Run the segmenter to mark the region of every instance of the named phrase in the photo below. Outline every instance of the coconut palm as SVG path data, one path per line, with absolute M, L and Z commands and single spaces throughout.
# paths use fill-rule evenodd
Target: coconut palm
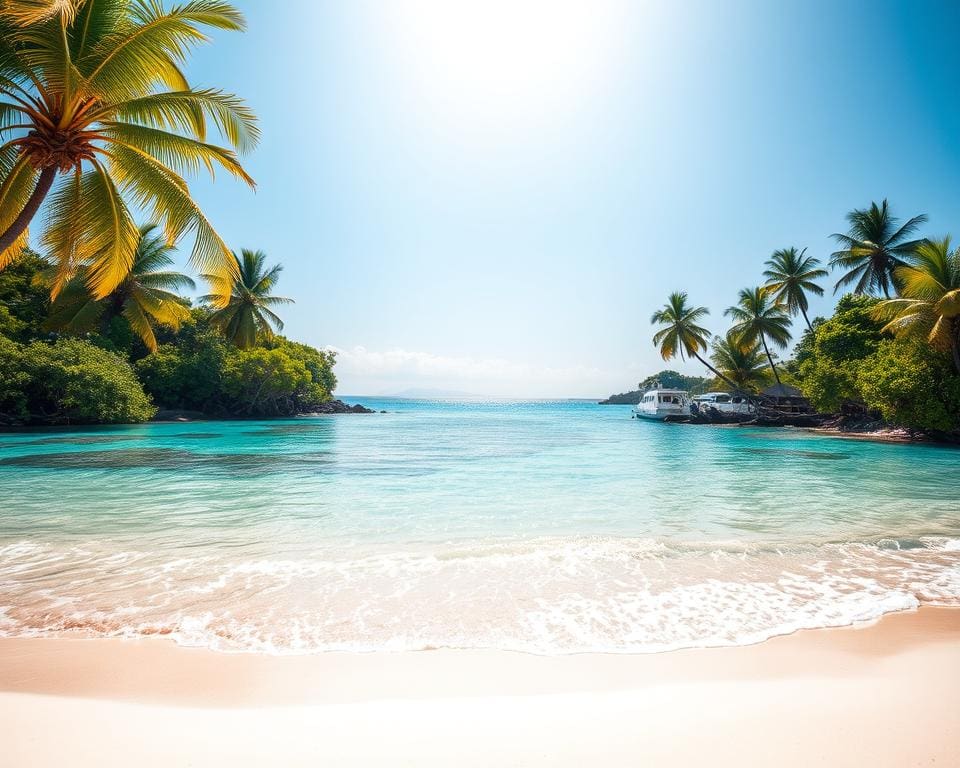
M 831 235 L 842 248 L 832 254 L 830 261 L 831 266 L 847 270 L 836 284 L 835 292 L 841 287 L 855 283 L 854 292 L 860 294 L 882 291 L 885 297 L 889 298 L 891 286 L 897 287 L 894 275 L 896 269 L 906 264 L 911 258 L 923 239 L 909 239 L 928 218 L 923 214 L 915 216 L 898 228 L 899 220 L 891 215 L 887 199 L 878 207 L 874 201 L 869 209 L 854 210 L 846 215 L 850 226 L 848 233 Z
M 211 317 L 211 322 L 223 332 L 227 339 L 240 348 L 248 348 L 255 345 L 258 337 L 271 337 L 274 330 L 279 331 L 283 329 L 283 321 L 268 307 L 293 303 L 292 299 L 270 295 L 283 268 L 279 263 L 267 269 L 265 252 L 243 249 L 240 256 L 234 255 L 238 276 L 234 281 L 230 297 L 226 306 L 215 311 Z M 204 296 L 205 301 L 214 301 L 216 296 Z
M 131 268 L 125 279 L 106 298 L 98 300 L 90 294 L 83 270 L 67 283 L 51 306 L 51 314 L 47 324 L 48 328 L 75 333 L 88 332 L 98 327 L 106 328 L 114 317 L 121 316 L 128 322 L 131 328 L 142 340 L 150 352 L 156 351 L 157 345 L 153 324 L 160 323 L 176 329 L 190 314 L 186 300 L 176 292 L 195 287 L 192 279 L 180 273 L 165 269 L 172 264 L 171 248 L 157 231 L 155 223 L 140 227 L 138 243 Z
M 767 382 L 766 363 L 758 343 L 743 344 L 735 334 L 729 333 L 724 337 L 715 337 L 713 341 L 711 359 L 718 371 L 744 391 L 757 391 Z
M 82 266 L 90 293 L 97 299 L 110 295 L 125 278 L 134 261 L 139 235 L 130 209 L 143 209 L 161 224 L 168 244 L 189 232 L 196 236 L 191 261 L 200 269 L 219 276 L 223 286 L 235 266 L 228 249 L 190 195 L 183 175 L 218 167 L 253 186 L 235 154 L 253 147 L 259 136 L 254 113 L 237 97 L 219 90 L 191 88 L 181 69 L 192 47 L 207 40 L 204 28 L 239 30 L 245 25 L 241 13 L 222 0 L 190 0 L 166 9 L 163 0 L 0 0 L 0 268 L 12 261 L 26 242 L 27 228 L 42 207 L 47 215 L 42 244 L 59 267 L 51 288 L 54 296 Z M 227 148 L 207 142 L 209 123 L 226 140 Z
M 951 240 L 949 236 L 939 240 L 923 242 L 916 250 L 915 264 L 898 268 L 896 276 L 901 286 L 901 298 L 884 300 L 873 310 L 877 319 L 889 321 L 883 330 L 899 335 L 923 335 L 935 349 L 951 352 L 956 369 L 960 374 L 960 248 L 951 250 Z
M 727 309 L 725 313 L 735 321 L 731 331 L 742 344 L 760 343 L 763 348 L 778 385 L 781 381 L 768 346 L 768 339 L 777 347 L 781 349 L 786 348 L 790 340 L 790 319 L 785 308 L 773 300 L 772 292 L 760 287 L 749 289 L 742 289 L 738 295 L 738 304 Z
M 662 326 L 653 337 L 653 344 L 657 346 L 664 360 L 673 359 L 679 354 L 682 360 L 685 355 L 695 358 L 715 375 L 735 390 L 739 390 L 738 386 L 701 356 L 699 352 L 707 350 L 709 331 L 697 324 L 710 312 L 706 307 L 689 307 L 687 292 L 675 292 L 670 294 L 663 308 L 653 313 L 650 324 Z
M 823 296 L 823 288 L 814 281 L 827 276 L 828 272 L 820 267 L 820 260 L 811 256 L 805 256 L 806 248 L 798 252 L 796 248 L 792 247 L 774 251 L 771 257 L 766 263 L 767 269 L 763 273 L 767 281 L 765 288 L 772 291 L 775 301 L 785 306 L 791 315 L 802 314 L 808 328 L 813 329 L 807 314 L 808 305 L 807 292 Z

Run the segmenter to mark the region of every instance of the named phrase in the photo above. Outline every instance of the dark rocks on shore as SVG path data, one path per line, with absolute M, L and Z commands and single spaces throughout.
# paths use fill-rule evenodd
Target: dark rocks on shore
M 167 422 L 185 422 L 211 420 L 247 419 L 252 418 L 244 414 L 236 414 L 220 413 L 210 414 L 197 411 L 165 409 L 160 409 L 152 420 Z M 291 414 L 291 416 L 303 416 L 358 413 L 376 413 L 376 411 L 357 404 L 351 405 L 339 400 L 332 400 L 312 407 L 310 411 L 297 414 Z M 277 417 L 268 417 L 258 416 L 257 419 L 268 419 Z M 289 418 L 290 416 L 283 416 L 282 418 Z
M 308 415 L 334 414 L 347 413 L 375 413 L 376 411 L 359 404 L 350 405 L 340 400 L 331 400 L 312 409 Z

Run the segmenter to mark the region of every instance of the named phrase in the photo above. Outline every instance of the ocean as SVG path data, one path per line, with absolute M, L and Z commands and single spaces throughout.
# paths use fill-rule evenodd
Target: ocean
M 227 651 L 294 653 L 452 648 L 495 648 L 546 654 L 593 652 L 633 653 L 751 643 L 804 628 L 850 625 L 923 604 L 960 605 L 960 451 L 946 447 L 847 440 L 790 429 L 691 426 L 631 420 L 629 408 L 582 401 L 444 401 L 350 398 L 384 413 L 314 417 L 277 421 L 218 421 L 21 432 L 0 435 L 0 636 L 114 637 L 168 636 L 183 644 Z

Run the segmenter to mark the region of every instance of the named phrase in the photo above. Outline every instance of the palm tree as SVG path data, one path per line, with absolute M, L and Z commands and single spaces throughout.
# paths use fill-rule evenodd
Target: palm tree
M 738 338 L 740 344 L 761 343 L 778 385 L 781 381 L 767 343 L 768 339 L 780 349 L 786 348 L 790 340 L 790 319 L 784 307 L 772 300 L 772 292 L 760 287 L 750 289 L 743 289 L 739 292 L 737 305 L 728 308 L 724 313 L 735 320 L 730 332 Z
M 0 0 L 0 269 L 14 259 L 26 242 L 27 228 L 42 206 L 47 220 L 42 242 L 59 267 L 51 288 L 54 297 L 81 266 L 92 296 L 103 299 L 116 289 L 132 266 L 139 236 L 130 208 L 147 210 L 161 224 L 168 244 L 189 232 L 196 236 L 191 261 L 199 268 L 232 280 L 234 264 L 229 250 L 189 194 L 183 175 L 218 167 L 254 186 L 235 154 L 252 148 L 260 137 L 254 114 L 239 98 L 219 90 L 191 88 L 181 69 L 193 46 L 207 40 L 203 27 L 240 31 L 245 25 L 240 13 L 223 0 L 189 0 L 166 10 L 162 0 Z M 228 149 L 207 141 L 208 123 L 213 125 L 229 145 Z
M 960 373 L 960 248 L 951 250 L 951 240 L 949 236 L 939 240 L 923 242 L 916 250 L 916 264 L 898 268 L 896 275 L 901 285 L 901 298 L 884 300 L 873 310 L 877 319 L 889 321 L 883 330 L 899 335 L 923 335 L 935 349 L 951 352 L 956 370 Z
M 899 221 L 891 215 L 886 198 L 879 207 L 874 201 L 869 209 L 854 210 L 846 215 L 850 226 L 848 233 L 831 235 L 842 248 L 832 254 L 830 261 L 831 266 L 847 270 L 835 286 L 835 292 L 842 286 L 855 283 L 854 292 L 858 294 L 880 291 L 889 299 L 891 285 L 896 288 L 894 273 L 897 268 L 905 265 L 923 239 L 906 240 L 929 219 L 923 214 L 910 218 L 903 226 L 896 228 Z
M 233 253 L 239 276 L 234 281 L 228 303 L 211 315 L 211 322 L 223 332 L 227 339 L 240 348 L 249 348 L 256 344 L 258 336 L 271 337 L 274 330 L 281 331 L 284 322 L 268 307 L 293 303 L 292 299 L 270 295 L 283 268 L 279 263 L 267 269 L 265 252 L 243 249 L 240 257 Z M 213 301 L 217 296 L 205 296 L 202 300 Z
M 735 383 L 715 368 L 700 355 L 700 351 L 707 351 L 709 331 L 697 324 L 710 312 L 706 307 L 689 307 L 687 292 L 675 292 L 670 294 L 663 308 L 653 313 L 650 324 L 662 326 L 653 337 L 653 344 L 658 347 L 663 359 L 668 360 L 675 358 L 679 354 L 682 360 L 685 354 L 696 359 L 735 391 L 740 389 Z
M 820 262 L 817 258 L 805 256 L 806 248 L 798 252 L 796 248 L 792 247 L 774 251 L 771 257 L 766 263 L 767 269 L 763 274 L 767 281 L 765 288 L 772 291 L 775 301 L 787 307 L 791 315 L 801 313 L 808 327 L 813 330 L 807 314 L 808 305 L 807 292 L 823 295 L 823 288 L 813 281 L 827 276 L 828 272 L 820 267 Z
M 756 391 L 767 382 L 766 365 L 758 343 L 742 344 L 735 334 L 729 333 L 724 337 L 714 337 L 711 359 L 720 372 L 744 391 Z
M 161 235 L 153 233 L 158 229 L 154 223 L 140 227 L 133 264 L 126 278 L 106 298 L 98 300 L 90 295 L 83 271 L 67 283 L 51 306 L 51 314 L 47 324 L 48 328 L 76 333 L 87 332 L 97 327 L 106 328 L 113 317 L 120 316 L 126 319 L 132 329 L 142 340 L 151 353 L 156 351 L 157 343 L 153 328 L 154 321 L 177 329 L 190 313 L 186 302 L 176 291 L 195 287 L 192 279 L 180 273 L 164 269 L 174 263 L 170 253 L 172 249 Z

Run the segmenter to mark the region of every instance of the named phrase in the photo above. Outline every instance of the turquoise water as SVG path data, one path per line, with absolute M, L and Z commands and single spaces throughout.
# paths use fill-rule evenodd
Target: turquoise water
M 449 402 L 357 399 L 385 413 L 268 421 L 165 424 L 0 435 L 0 635 L 171 635 L 181 642 L 225 650 L 294 651 L 494 647 L 548 653 L 591 651 L 641 652 L 680 647 L 745 643 L 804 627 L 843 625 L 925 603 L 960 604 L 960 452 L 944 447 L 851 441 L 787 430 L 668 425 L 630 420 L 630 408 L 579 402 Z

